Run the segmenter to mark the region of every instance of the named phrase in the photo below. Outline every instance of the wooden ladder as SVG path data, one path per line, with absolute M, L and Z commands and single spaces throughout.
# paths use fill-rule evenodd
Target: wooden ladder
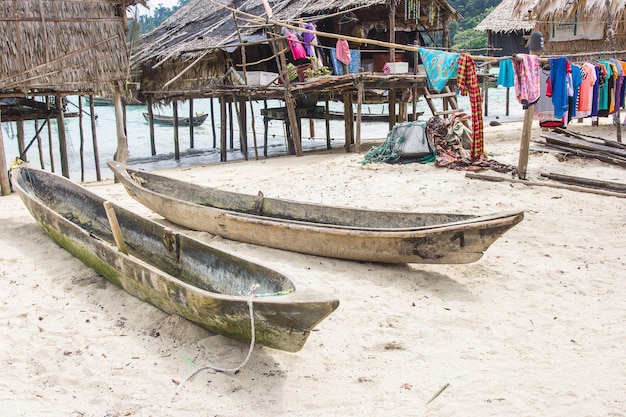
M 449 86 L 445 86 L 441 93 L 433 93 L 426 87 L 424 87 L 422 92 L 433 115 L 434 116 L 442 116 L 446 117 L 451 114 L 461 113 L 464 109 L 459 108 L 455 92 L 451 90 Z M 439 111 L 434 102 L 435 99 L 442 99 L 443 109 Z

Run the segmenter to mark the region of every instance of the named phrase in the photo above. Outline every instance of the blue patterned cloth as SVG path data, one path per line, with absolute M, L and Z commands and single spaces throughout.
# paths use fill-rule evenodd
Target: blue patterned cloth
M 442 91 L 446 84 L 451 78 L 456 77 L 457 73 L 458 61 L 460 54 L 423 48 L 419 48 L 419 54 L 425 69 L 429 88 L 438 93 Z
M 348 73 L 357 73 L 360 71 L 361 63 L 361 57 L 360 50 L 356 49 L 350 49 L 350 55 L 351 59 L 348 68 Z M 343 67 L 341 63 L 337 60 L 336 55 L 336 48 L 330 48 L 330 52 L 331 60 L 333 68 L 333 73 L 336 75 L 344 75 L 343 71 Z

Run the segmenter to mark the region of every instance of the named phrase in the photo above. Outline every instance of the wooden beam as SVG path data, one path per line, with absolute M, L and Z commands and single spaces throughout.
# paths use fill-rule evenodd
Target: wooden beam
M 8 174 L 8 170 L 6 162 L 6 156 L 2 129 L 0 128 L 0 191 L 2 196 L 10 195 L 11 191 L 10 184 Z M 0 110 L 0 126 L 2 122 L 2 115 Z

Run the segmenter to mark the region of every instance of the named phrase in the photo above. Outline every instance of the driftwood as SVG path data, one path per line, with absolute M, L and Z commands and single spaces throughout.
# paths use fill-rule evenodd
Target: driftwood
M 618 192 L 601 190 L 593 188 L 588 188 L 580 186 L 564 184 L 547 183 L 542 182 L 502 177 L 468 172 L 466 174 L 466 178 L 482 180 L 494 182 L 508 182 L 522 184 L 528 186 L 542 186 L 559 189 L 565 189 L 573 191 L 585 192 L 602 195 L 626 198 L 626 193 L 622 193 Z
M 583 138 L 579 135 L 575 135 L 572 131 L 566 134 L 551 132 L 541 133 L 541 137 L 547 142 L 538 142 L 543 146 L 552 149 L 563 151 L 577 156 L 596 159 L 613 164 L 626 167 L 626 149 L 622 149 L 620 143 L 601 139 L 603 144 Z
M 546 174 L 545 173 L 540 176 L 557 181 L 574 185 L 577 185 L 594 188 L 623 193 L 626 193 L 626 184 L 619 183 L 592 179 L 572 176 L 561 174 L 552 173 Z

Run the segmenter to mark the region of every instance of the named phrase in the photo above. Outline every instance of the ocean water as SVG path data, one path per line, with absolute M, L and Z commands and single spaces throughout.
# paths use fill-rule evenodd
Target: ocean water
M 126 112 L 129 155 L 128 164 L 140 168 L 151 170 L 220 163 L 219 137 L 221 124 L 218 101 L 214 100 L 214 124 L 210 117 L 200 126 L 194 128 L 194 148 L 190 147 L 189 127 L 179 126 L 179 159 L 175 160 L 174 127 L 155 125 L 155 141 L 156 155 L 151 155 L 149 127 L 142 114 L 146 110 L 145 106 L 126 106 Z M 75 181 L 95 181 L 97 177 L 90 118 L 86 113 L 83 118 L 83 130 L 82 139 L 79 118 L 65 118 L 70 178 Z M 115 118 L 113 106 L 96 106 L 96 137 L 102 178 L 111 178 L 112 174 L 106 165 L 107 161 L 112 160 L 117 147 Z M 56 119 L 49 122 L 52 133 L 52 148 L 48 139 L 48 126 L 44 127 L 40 134 L 43 158 L 41 162 L 36 139 L 31 145 L 26 155 L 27 161 L 33 166 L 51 170 L 51 153 L 55 172 L 61 173 L 61 164 L 58 141 L 58 128 Z M 506 89 L 502 87 L 489 88 L 488 105 L 488 114 L 485 118 L 485 124 L 495 119 L 503 122 L 523 119 L 523 111 L 520 104 L 516 102 L 513 89 L 509 91 L 509 116 L 505 111 Z M 259 158 L 263 158 L 263 144 L 264 128 L 261 110 L 264 106 L 263 102 L 253 102 L 252 109 L 254 116 L 254 132 L 252 125 L 252 113 L 248 105 L 248 159 L 255 159 L 254 140 L 255 135 Z M 304 151 L 326 148 L 325 124 L 323 120 L 314 120 L 314 128 L 311 133 L 308 120 L 304 119 L 302 123 L 302 143 Z M 268 130 L 268 156 L 287 155 L 287 145 L 283 121 L 269 121 Z M 17 140 L 17 129 L 14 122 L 2 122 L 2 130 L 7 164 L 19 156 Z M 386 138 L 389 129 L 387 123 L 368 122 L 361 130 L 362 140 Z M 227 134 L 227 161 L 246 159 L 239 145 L 239 130 L 235 119 L 233 126 L 233 147 L 230 146 L 230 128 Z M 344 123 L 339 120 L 331 120 L 330 125 L 332 148 L 341 148 L 344 144 Z M 198 99 L 193 102 L 194 113 L 210 113 L 211 99 Z M 376 114 L 388 114 L 387 104 L 363 105 L 363 113 Z M 25 125 L 25 141 L 27 146 L 36 136 L 34 121 L 27 121 Z M 431 113 L 425 101 L 420 99 L 416 109 L 425 113 L 419 120 L 429 120 Z M 178 108 L 179 117 L 189 116 L 189 102 L 180 102 Z M 459 96 L 459 106 L 470 115 L 470 107 L 468 97 Z M 78 112 L 78 97 L 70 97 L 67 112 Z M 155 114 L 172 115 L 172 107 L 159 107 L 154 109 Z M 343 111 L 343 103 L 331 101 L 330 108 L 334 111 Z M 268 107 L 280 107 L 282 102 L 269 100 Z M 213 125 L 215 129 L 217 147 L 214 148 Z M 89 111 L 89 107 L 83 99 L 83 110 Z M 81 148 L 84 154 L 81 165 Z

